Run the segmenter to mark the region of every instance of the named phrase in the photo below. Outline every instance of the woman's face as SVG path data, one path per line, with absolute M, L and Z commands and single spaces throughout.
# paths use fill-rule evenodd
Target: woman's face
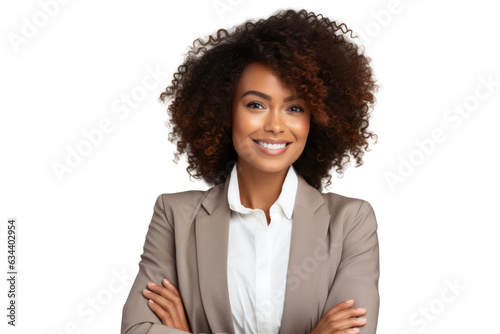
M 298 159 L 304 150 L 310 127 L 310 111 L 304 100 L 296 98 L 290 90 L 284 86 L 266 65 L 255 62 L 246 66 L 238 82 L 235 92 L 232 110 L 232 137 L 234 146 L 238 156 L 238 165 L 248 165 L 260 171 L 271 173 L 282 171 L 286 169 Z M 270 143 L 276 141 L 286 143 L 285 147 L 274 145 L 270 147 L 263 147 L 261 141 Z

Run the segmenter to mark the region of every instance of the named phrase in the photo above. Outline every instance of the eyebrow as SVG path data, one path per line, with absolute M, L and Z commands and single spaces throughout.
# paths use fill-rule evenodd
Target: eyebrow
M 268 95 L 264 93 L 257 91 L 253 90 L 249 90 L 242 95 L 240 99 L 247 95 L 252 94 L 256 95 L 269 101 L 272 101 L 272 98 Z M 291 96 L 283 99 L 284 104 L 285 103 L 287 102 L 296 100 L 295 96 Z

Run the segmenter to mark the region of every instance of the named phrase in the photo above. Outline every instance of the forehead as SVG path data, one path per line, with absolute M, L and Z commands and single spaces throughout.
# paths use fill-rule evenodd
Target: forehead
M 271 95 L 289 95 L 292 91 L 282 83 L 279 77 L 275 75 L 270 67 L 264 64 L 256 62 L 253 62 L 245 67 L 239 79 L 237 86 L 236 91 L 241 94 L 250 89 L 264 91 Z

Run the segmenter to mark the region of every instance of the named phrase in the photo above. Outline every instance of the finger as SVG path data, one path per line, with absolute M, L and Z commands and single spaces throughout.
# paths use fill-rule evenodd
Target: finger
M 177 328 L 185 327 L 186 325 L 189 326 L 187 321 L 186 314 L 180 294 L 177 288 L 167 280 L 162 280 L 164 287 L 156 284 L 152 282 L 148 282 L 148 287 L 162 297 L 153 296 L 153 300 L 167 311 L 175 324 Z
M 151 298 L 154 302 L 162 307 L 169 315 L 177 328 L 182 325 L 184 317 L 178 314 L 185 311 L 179 294 L 172 291 L 177 289 L 173 285 L 166 287 L 161 286 L 156 284 L 152 282 L 148 282 L 148 288 L 156 292 L 156 297 L 154 294 Z
M 361 318 L 351 317 L 353 318 L 349 318 L 336 321 L 332 321 L 329 323 L 329 327 L 335 330 L 342 330 L 351 329 L 359 326 L 363 326 L 367 323 L 365 318 Z
M 143 292 L 143 296 L 147 298 L 148 299 L 157 299 L 160 295 L 156 294 L 158 293 L 153 292 L 148 289 L 143 289 L 142 292 Z
M 178 308 L 175 300 L 173 301 L 153 292 L 148 292 L 150 293 L 146 293 L 147 297 L 153 301 L 153 302 L 159 306 L 167 313 L 168 313 L 169 317 L 177 329 L 180 324 L 181 324 L 179 315 L 178 314 Z M 174 296 L 174 298 L 178 298 L 176 297 Z
M 163 285 L 170 291 L 175 294 L 175 295 L 180 296 L 180 294 L 177 288 L 170 282 L 166 279 L 164 278 L 162 281 Z
M 349 329 L 345 329 L 337 331 L 335 331 L 331 334 L 355 334 L 360 332 L 359 328 L 353 328 Z
M 165 300 L 165 298 L 159 294 L 148 289 L 143 289 L 142 292 L 143 292 L 143 296 L 156 302 L 157 304 L 162 305 L 162 299 Z
M 163 324 L 167 326 L 171 327 L 175 326 L 173 321 L 169 314 L 159 305 L 155 303 L 151 298 L 148 302 L 149 307 L 153 310 L 152 311 L 156 313 L 161 320 Z
M 178 293 L 175 293 L 174 288 L 176 291 L 176 287 L 166 287 L 156 284 L 152 282 L 148 282 L 148 289 L 152 291 L 153 291 L 169 300 L 173 301 L 178 295 Z
M 334 314 L 345 309 L 349 309 L 350 307 L 354 305 L 354 301 L 352 298 L 351 300 L 345 301 L 337 304 L 328 310 L 322 317 L 318 323 L 317 326 L 323 327 L 330 317 Z
M 177 313 L 178 314 L 180 319 L 179 320 L 183 323 L 187 323 L 186 314 L 185 315 L 185 310 L 181 296 L 177 288 L 170 282 L 166 279 L 163 279 L 163 283 L 166 289 L 167 289 L 173 293 L 177 298 L 175 299 L 176 303 Z
M 364 308 L 354 308 L 350 307 L 352 308 L 345 309 L 332 314 L 327 317 L 330 319 L 336 321 L 349 318 L 352 317 L 360 317 L 366 313 L 366 309 Z
M 325 314 L 327 316 L 338 312 L 342 310 L 347 309 L 353 306 L 355 302 L 354 301 L 353 299 L 339 303 L 333 307 L 328 310 Z

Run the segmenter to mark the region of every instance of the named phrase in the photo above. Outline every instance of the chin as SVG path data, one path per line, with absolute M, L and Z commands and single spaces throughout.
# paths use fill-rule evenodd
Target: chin
M 278 173 L 289 168 L 289 167 L 292 163 L 287 160 L 278 160 L 276 158 L 273 162 L 273 159 L 267 159 L 269 160 L 259 158 L 259 159 L 250 164 L 256 169 L 257 169 L 262 172 L 269 173 Z

